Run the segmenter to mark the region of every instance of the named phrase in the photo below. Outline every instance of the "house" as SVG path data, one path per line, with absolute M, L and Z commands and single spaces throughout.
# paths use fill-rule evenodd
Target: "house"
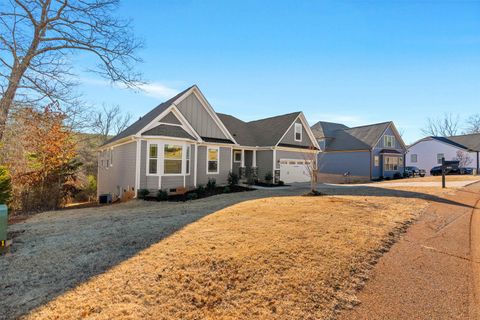
M 192 189 L 200 185 L 205 185 L 209 179 L 215 179 L 218 185 L 227 184 L 229 172 L 237 172 L 242 180 L 253 179 L 264 180 L 267 173 L 273 176 L 274 181 L 296 182 L 309 181 L 309 176 L 306 169 L 309 156 L 318 154 L 319 146 L 302 112 L 297 112 L 249 122 L 245 122 L 230 115 L 216 113 L 198 87 L 194 85 L 156 107 L 126 129 L 105 143 L 99 150 L 98 181 L 98 194 L 108 194 L 120 196 L 127 191 L 136 191 L 140 189 L 155 191 L 160 189 L 173 192 L 180 188 Z
M 312 130 L 319 144 L 321 151 L 318 156 L 318 170 L 321 175 L 328 176 L 341 176 L 346 175 L 357 178 L 367 180 L 377 179 L 381 177 L 393 177 L 397 174 L 403 174 L 404 168 L 404 156 L 406 151 L 406 147 L 393 122 L 387 122 L 350 128 L 342 124 L 320 121 L 311 127 Z
M 470 134 L 446 137 L 430 136 L 419 140 L 408 147 L 408 153 L 406 159 L 407 166 L 415 166 L 426 170 L 428 174 L 430 169 L 441 164 L 441 160 L 443 156 L 446 160 L 459 160 L 462 167 L 471 167 L 476 168 L 479 173 L 480 132 L 476 134 Z

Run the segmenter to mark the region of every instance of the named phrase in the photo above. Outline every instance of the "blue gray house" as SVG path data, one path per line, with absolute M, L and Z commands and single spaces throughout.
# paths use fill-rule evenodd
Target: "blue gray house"
M 403 174 L 404 168 L 404 158 L 406 151 L 406 146 L 392 121 L 350 128 L 342 124 L 327 122 L 319 122 L 311 127 L 313 133 L 319 144 L 321 151 L 318 156 L 318 170 L 320 174 L 328 174 L 342 176 L 347 173 L 351 176 L 362 178 L 370 180 L 382 177 L 392 177 L 397 173 Z

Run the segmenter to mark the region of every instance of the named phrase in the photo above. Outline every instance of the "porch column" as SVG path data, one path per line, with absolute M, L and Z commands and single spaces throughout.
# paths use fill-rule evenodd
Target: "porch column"
M 253 150 L 252 165 L 252 167 L 256 167 L 257 166 L 256 163 L 256 150 Z
M 241 151 L 241 167 L 245 167 L 245 158 L 244 160 L 245 156 L 245 151 L 243 148 Z

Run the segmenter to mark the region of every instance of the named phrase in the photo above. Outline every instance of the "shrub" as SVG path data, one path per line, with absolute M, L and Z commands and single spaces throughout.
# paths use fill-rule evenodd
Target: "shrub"
M 393 177 L 394 179 L 398 179 L 402 178 L 402 176 L 399 172 L 395 172 L 397 173 L 394 173 Z
M 148 189 L 139 189 L 138 192 L 138 198 L 141 199 L 145 199 L 150 193 Z
M 285 184 L 284 181 L 280 180 L 278 181 L 278 185 L 283 186 Z
M 267 172 L 265 175 L 265 177 L 264 177 L 266 182 L 269 183 L 271 183 L 273 179 L 272 173 L 271 172 Z
M 212 178 L 209 178 L 206 186 L 207 190 L 208 190 L 212 191 L 211 190 L 215 189 L 216 185 L 216 179 Z
M 248 177 L 247 180 L 247 185 L 255 185 L 257 182 L 257 180 L 252 177 Z
M 6 204 L 10 201 L 12 188 L 10 175 L 7 168 L 4 166 L 0 166 L 0 204 Z
M 203 185 L 199 185 L 196 190 L 196 192 L 200 197 L 205 195 L 206 191 L 205 187 Z
M 232 172 L 229 172 L 228 179 L 228 184 L 231 186 L 235 186 L 237 185 L 239 181 L 239 177 L 236 173 Z
M 190 192 L 192 193 L 188 193 L 187 196 L 187 200 L 193 200 L 198 199 L 198 194 L 195 192 Z
M 230 187 L 226 186 L 223 191 L 225 193 L 230 193 L 231 191 Z
M 157 201 L 164 201 L 168 200 L 168 193 L 166 191 L 162 190 L 158 190 L 157 195 L 156 194 Z

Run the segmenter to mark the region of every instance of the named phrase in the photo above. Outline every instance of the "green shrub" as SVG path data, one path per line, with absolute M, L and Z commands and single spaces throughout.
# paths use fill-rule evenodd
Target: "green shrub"
M 214 190 L 216 186 L 216 179 L 212 178 L 209 178 L 206 186 L 207 190 Z
M 234 186 L 238 185 L 239 179 L 239 175 L 233 172 L 229 172 L 228 179 L 228 183 L 230 186 Z
M 168 193 L 166 191 L 162 190 L 158 190 L 157 195 L 156 194 L 157 201 L 164 201 L 168 200 Z
M 196 190 L 196 192 L 200 197 L 205 195 L 206 191 L 205 187 L 203 185 L 199 185 Z
M 284 181 L 280 180 L 278 181 L 278 185 L 283 186 L 285 184 Z
M 198 199 L 198 194 L 195 192 L 190 192 L 192 193 L 188 193 L 187 196 L 187 200 L 193 200 Z
M 138 192 L 138 198 L 141 199 L 145 199 L 150 193 L 151 192 L 147 189 L 139 189 Z
M 271 172 L 267 172 L 265 175 L 265 177 L 264 177 L 266 182 L 269 183 L 271 183 L 273 179 L 272 173 Z
M 223 190 L 224 193 L 230 193 L 231 191 L 230 187 L 226 186 Z
M 7 168 L 4 166 L 0 166 L 0 204 L 6 204 L 10 201 L 11 197 L 12 188 L 10 175 Z

